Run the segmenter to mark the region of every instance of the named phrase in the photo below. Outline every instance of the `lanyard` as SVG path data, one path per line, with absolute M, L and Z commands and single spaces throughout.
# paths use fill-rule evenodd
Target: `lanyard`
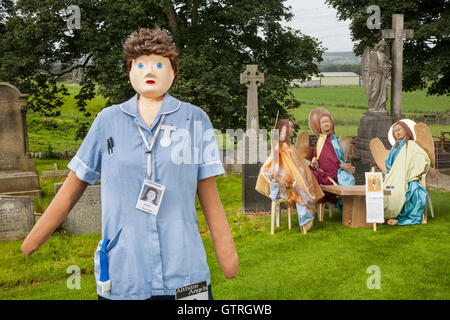
M 148 180 L 151 180 L 151 152 L 155 142 L 160 130 L 165 117 L 163 114 L 160 120 L 156 131 L 154 135 L 150 145 L 149 145 L 147 140 L 143 132 L 141 126 L 137 125 L 142 138 L 146 147 L 148 151 L 146 153 L 148 154 L 147 165 L 147 170 Z

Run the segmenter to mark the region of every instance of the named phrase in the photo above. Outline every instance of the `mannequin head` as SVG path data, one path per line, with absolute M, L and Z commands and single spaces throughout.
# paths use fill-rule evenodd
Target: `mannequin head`
M 333 118 L 329 112 L 329 111 L 323 108 L 314 108 L 310 113 L 308 119 L 308 123 L 311 130 L 317 137 L 321 134 L 326 134 L 328 135 L 334 133 L 334 122 Z
M 408 126 L 407 124 L 400 120 L 393 125 L 392 132 L 393 137 L 396 142 L 395 144 L 397 147 L 397 141 L 399 141 L 403 140 L 407 142 L 409 140 L 414 140 L 414 136 L 411 130 Z
M 291 139 L 294 135 L 294 125 L 291 120 L 287 119 L 282 119 L 277 122 L 275 128 L 279 130 L 279 141 L 280 143 L 285 142 L 289 144 L 290 144 Z
M 397 124 L 398 125 L 395 125 L 393 129 L 393 133 L 395 140 L 404 140 L 406 136 L 406 134 L 404 129 L 401 125 Z
M 323 115 L 319 120 L 320 133 L 328 135 L 331 134 L 334 132 L 334 124 L 332 120 L 328 115 Z
M 175 47 L 166 32 L 157 27 L 154 30 L 144 29 L 132 33 L 131 37 L 124 43 L 124 56 L 126 60 L 131 84 L 136 92 L 147 98 L 157 98 L 163 96 L 175 83 L 178 70 L 177 60 L 178 54 Z

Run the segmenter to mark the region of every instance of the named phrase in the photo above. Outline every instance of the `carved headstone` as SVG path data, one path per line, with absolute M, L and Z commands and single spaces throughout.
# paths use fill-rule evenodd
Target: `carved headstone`
M 33 202 L 31 198 L 27 196 L 21 197 L 0 195 L 0 241 L 9 240 L 17 240 L 25 238 L 27 234 L 31 231 L 34 222 L 33 211 Z
M 64 229 L 73 234 L 77 235 L 91 233 L 101 233 L 102 219 L 101 196 L 101 186 L 99 185 L 89 185 L 77 203 L 72 209 L 64 221 L 62 225 Z M 56 194 L 64 183 L 56 183 L 54 186 Z
M 28 95 L 23 94 L 15 87 L 6 83 L 0 83 L 0 194 L 17 195 L 29 195 L 35 197 L 40 197 L 40 192 L 39 177 L 35 168 L 35 162 L 30 157 L 28 146 L 28 140 L 26 118 L 26 105 Z

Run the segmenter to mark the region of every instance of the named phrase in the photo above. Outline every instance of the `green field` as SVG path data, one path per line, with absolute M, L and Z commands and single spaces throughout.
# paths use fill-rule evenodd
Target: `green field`
M 208 263 L 211 271 L 212 291 L 215 299 L 254 299 L 258 300 L 279 299 L 450 299 L 449 241 L 448 232 L 450 225 L 450 198 L 444 193 L 431 192 L 435 210 L 436 218 L 429 217 L 429 224 L 403 227 L 378 226 L 378 232 L 373 232 L 371 228 L 352 229 L 342 225 L 340 215 L 336 212 L 330 220 L 326 214 L 324 223 L 316 221 L 311 232 L 303 236 L 299 230 L 296 213 L 293 217 L 293 229 L 288 231 L 286 215 L 282 214 L 281 225 L 274 234 L 270 235 L 270 216 L 250 216 L 241 214 L 241 177 L 229 176 L 217 178 L 218 189 L 233 235 L 240 261 L 239 275 L 233 279 L 225 278 L 216 260 L 208 228 L 200 206 L 197 201 L 198 223 L 207 254 Z M 21 241 L 0 242 L 0 299 L 97 299 L 94 275 L 93 256 L 98 242 L 101 238 L 100 234 L 70 236 L 60 229 L 38 250 L 29 258 L 20 252 Z M 68 289 L 67 284 L 70 275 L 67 271 L 73 264 L 81 269 L 81 289 Z M 370 266 L 379 266 L 381 289 L 368 289 L 367 282 L 371 274 L 366 272 Z M 38 168 L 47 170 L 49 163 L 38 160 Z M 52 198 L 51 191 L 46 197 Z
M 338 136 L 356 136 L 360 119 L 367 110 L 367 99 L 363 87 L 320 87 L 316 88 L 293 88 L 292 92 L 296 100 L 300 102 L 300 106 L 293 110 L 291 112 L 300 129 L 310 131 L 308 125 L 308 117 L 311 110 L 318 107 L 326 108 L 332 115 L 336 123 L 335 131 Z M 435 97 L 427 96 L 425 91 L 403 92 L 403 112 L 407 118 L 423 121 L 423 114 L 435 114 L 436 110 L 441 118 L 446 118 L 447 113 L 450 112 L 450 99 L 447 97 Z M 441 135 L 441 131 L 450 131 L 450 125 L 434 124 L 429 124 L 432 135 L 437 139 Z
M 358 108 L 364 111 L 367 109 L 368 101 L 365 92 L 364 87 L 316 87 L 314 88 L 295 88 L 292 91 L 296 100 L 307 103 L 319 105 L 344 106 Z M 441 114 L 445 114 L 450 111 L 450 99 L 446 96 L 434 97 L 436 96 L 427 96 L 425 90 L 410 92 L 403 92 L 402 97 L 402 110 L 404 114 L 408 116 L 414 113 L 422 114 L 427 113 L 433 114 L 437 112 Z M 388 110 L 390 110 L 390 96 L 387 103 Z
M 76 151 L 81 144 L 81 140 L 75 141 L 74 137 L 81 121 L 92 122 L 95 116 L 105 105 L 106 99 L 99 95 L 88 103 L 86 109 L 93 115 L 86 119 L 76 108 L 74 97 L 79 92 L 79 85 L 65 83 L 71 96 L 64 96 L 64 104 L 61 110 L 61 116 L 53 119 L 44 119 L 40 117 L 36 113 L 30 112 L 27 116 L 29 144 L 31 152 L 46 152 L 50 147 L 53 152 Z M 341 135 L 352 136 L 357 135 L 357 129 L 360 120 L 367 108 L 367 100 L 363 87 L 322 87 L 320 88 L 298 88 L 292 89 L 295 99 L 300 102 L 300 106 L 291 112 L 301 130 L 309 130 L 307 122 L 309 112 L 315 107 L 323 107 L 329 110 L 339 125 L 336 126 L 336 134 Z M 403 111 L 406 116 L 421 121 L 424 113 L 433 113 L 437 112 L 442 116 L 450 112 L 450 99 L 446 97 L 435 97 L 427 96 L 425 91 L 418 91 L 414 92 L 404 92 L 403 97 Z M 433 136 L 439 137 L 441 131 L 450 131 L 450 125 L 430 125 Z

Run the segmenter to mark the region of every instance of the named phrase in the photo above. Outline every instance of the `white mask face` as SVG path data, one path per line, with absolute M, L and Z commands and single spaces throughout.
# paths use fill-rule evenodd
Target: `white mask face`
M 174 74 L 170 59 L 159 55 L 155 55 L 144 55 L 132 60 L 132 66 L 129 75 L 131 84 L 137 93 L 146 98 L 157 98 L 163 96 L 170 88 L 174 79 Z

